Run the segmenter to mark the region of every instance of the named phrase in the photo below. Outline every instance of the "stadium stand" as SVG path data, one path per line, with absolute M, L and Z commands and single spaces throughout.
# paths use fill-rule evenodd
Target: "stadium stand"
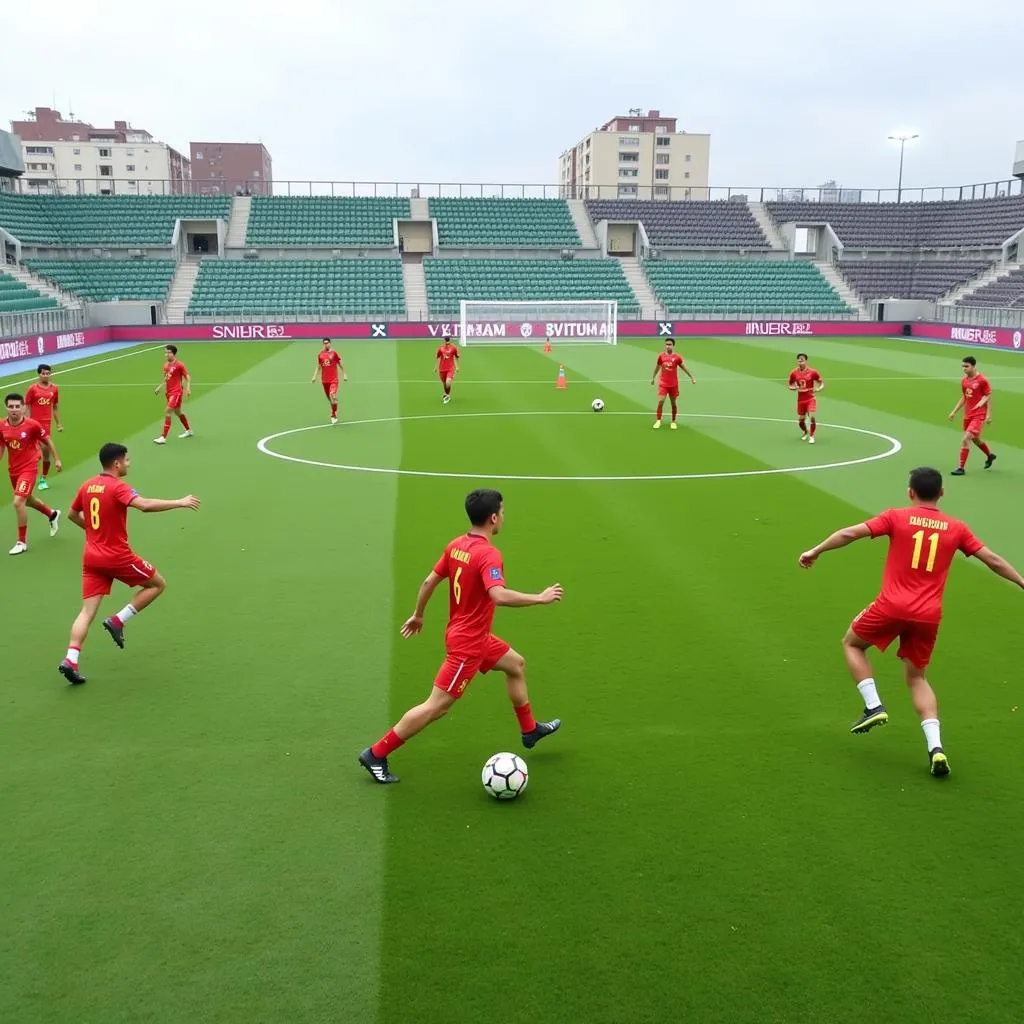
M 386 197 L 253 197 L 245 244 L 252 246 L 320 246 L 337 245 L 391 247 L 395 245 L 393 220 L 410 218 L 410 202 L 408 198 Z
M 1024 227 L 1024 196 L 1007 197 L 964 201 L 894 203 L 826 203 L 793 201 L 771 202 L 765 204 L 776 223 L 799 222 L 829 222 L 845 246 L 892 248 L 942 248 L 966 246 L 998 246 Z
M 141 300 L 162 300 L 166 297 L 175 269 L 175 262 L 171 260 L 69 260 L 29 259 L 24 262 L 29 269 L 63 289 L 90 301 Z
M 651 245 L 657 247 L 769 249 L 770 245 L 746 203 L 734 201 L 688 201 L 586 200 L 585 206 L 595 225 L 602 220 L 625 222 L 640 221 L 644 226 Z
M 55 246 L 120 245 L 170 245 L 176 219 L 212 220 L 229 218 L 231 197 L 177 196 L 16 196 L 0 194 L 0 225 L 24 243 Z
M 582 243 L 567 203 L 557 199 L 502 199 L 482 198 L 462 199 L 433 197 L 429 199 L 429 213 L 437 222 L 439 246 L 474 248 L 579 248 Z
M 191 316 L 213 316 L 231 314 L 364 316 L 404 316 L 405 308 L 401 262 L 397 259 L 277 260 L 225 260 L 207 259 L 202 261 L 187 313 Z
M 867 260 L 849 259 L 838 262 L 837 268 L 854 290 L 866 299 L 893 298 L 938 299 L 954 288 L 965 283 L 992 266 L 988 261 L 955 261 Z
M 643 268 L 667 315 L 697 313 L 752 313 L 761 310 L 801 315 L 818 314 L 849 314 L 853 313 L 812 263 L 791 261 L 781 262 L 762 260 L 667 260 L 644 262 Z
M 619 318 L 638 314 L 638 304 L 618 261 L 610 259 L 555 260 L 551 259 L 467 259 L 442 257 L 424 259 L 424 267 L 430 313 L 434 316 L 458 316 L 460 300 L 585 300 L 606 299 L 617 300 Z
M 43 295 L 19 281 L 0 271 L 0 313 L 24 312 L 57 308 L 58 304 L 54 299 Z
M 1014 269 L 1010 274 L 979 289 L 958 301 L 957 305 L 994 308 L 1024 308 L 1024 268 Z

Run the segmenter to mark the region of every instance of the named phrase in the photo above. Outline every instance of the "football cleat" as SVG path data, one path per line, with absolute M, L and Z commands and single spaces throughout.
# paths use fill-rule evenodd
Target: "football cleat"
M 19 555 L 26 552 L 28 549 L 27 543 L 23 541 L 19 541 L 9 550 L 9 555 Z
M 74 665 L 66 659 L 59 664 L 58 669 L 59 673 L 66 678 L 69 683 L 73 685 L 78 685 L 83 684 L 87 681 L 85 677 L 80 674 L 78 667 Z
M 44 491 L 49 489 L 49 485 L 46 478 L 41 478 L 37 485 L 37 490 Z
M 183 432 L 178 435 L 179 439 L 185 439 L 194 437 L 192 430 L 190 429 Z
M 850 730 L 853 734 L 863 734 L 878 726 L 885 725 L 888 721 L 888 715 L 883 705 L 881 704 L 873 708 L 866 708 L 859 719 L 854 723 Z
M 656 420 L 653 425 L 653 429 L 657 430 L 661 428 L 661 420 Z
M 965 468 L 959 467 L 951 471 L 950 474 L 952 476 L 962 476 L 966 475 Z
M 337 424 L 337 417 L 332 416 L 329 421 L 332 426 Z
M 532 749 L 540 740 L 553 733 L 559 730 L 561 723 L 560 719 L 555 719 L 548 722 L 538 722 L 534 730 L 528 733 L 522 733 L 522 740 L 523 746 L 527 749 Z
M 945 777 L 949 775 L 951 770 L 946 755 L 941 747 L 936 747 L 929 752 L 930 766 L 930 773 L 936 777 Z
M 800 436 L 800 440 L 802 441 L 806 441 L 808 440 L 808 436 L 804 431 Z
M 815 437 L 813 436 L 809 436 L 808 439 L 808 443 L 810 444 L 814 444 L 815 442 Z
M 121 649 L 125 648 L 123 625 L 119 626 L 114 623 L 112 618 L 107 618 L 103 623 L 103 627 L 109 634 L 116 645 Z
M 58 533 L 61 516 L 62 515 L 61 511 L 55 509 L 49 519 L 49 534 L 52 538 Z
M 984 464 L 984 468 L 987 469 L 991 468 L 992 464 L 993 464 L 997 457 L 995 453 L 990 452 L 990 454 L 988 455 Z
M 450 400 L 451 400 L 451 396 L 447 394 L 444 394 L 442 401 L 444 405 L 449 404 Z
M 401 781 L 391 771 L 386 757 L 374 757 L 371 748 L 366 748 L 359 756 L 358 761 L 371 775 L 376 783 L 387 785 Z
M 153 443 L 160 445 L 166 444 L 166 437 L 160 436 L 153 439 Z
M 673 420 L 670 424 L 670 429 L 675 430 L 679 429 L 678 428 L 678 424 L 674 421 Z

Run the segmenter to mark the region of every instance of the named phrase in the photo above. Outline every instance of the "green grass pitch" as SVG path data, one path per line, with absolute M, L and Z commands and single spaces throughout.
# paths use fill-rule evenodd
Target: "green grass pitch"
M 809 1024 L 1019 1021 L 1022 939 L 1022 594 L 964 559 L 954 567 L 933 673 L 953 775 L 942 783 L 928 777 L 923 739 L 892 654 L 874 659 L 891 726 L 862 738 L 846 731 L 860 709 L 838 648 L 845 625 L 876 593 L 884 546 L 861 543 L 800 572 L 796 556 L 832 530 L 902 500 L 908 468 L 955 466 L 959 428 L 945 420 L 958 397 L 959 349 L 873 339 L 807 340 L 825 382 L 816 447 L 799 443 L 787 378 L 795 341 L 691 339 L 680 346 L 699 383 L 684 386 L 681 430 L 652 432 L 654 340 L 609 346 L 465 349 L 452 405 L 442 408 L 430 342 L 344 344 L 343 424 L 332 430 L 313 370 L 315 343 L 182 345 L 194 382 L 192 439 L 157 448 L 159 346 L 61 368 L 64 469 L 46 499 L 64 510 L 107 439 L 131 446 L 135 487 L 151 497 L 201 496 L 202 511 L 130 516 L 133 545 L 169 578 L 165 597 L 128 626 L 125 652 L 96 630 L 82 655 L 87 686 L 69 689 L 56 672 L 79 601 L 80 535 L 68 524 L 54 541 L 32 514 L 27 556 L 2 561 L 5 602 L 0 718 L 0 1020 L 15 1022 L 401 1022 Z M 564 718 L 563 732 L 529 754 L 530 791 L 504 806 L 483 795 L 478 771 L 490 753 L 519 747 L 516 724 L 498 679 L 477 678 L 455 711 L 393 757 L 401 785 L 376 788 L 354 758 L 427 690 L 440 657 L 447 598 L 436 595 L 423 637 L 403 642 L 397 630 L 443 543 L 464 528 L 463 495 L 500 477 L 640 477 L 690 474 L 691 479 L 498 480 L 508 515 L 500 542 L 511 587 L 566 586 L 561 606 L 498 612 L 495 628 L 525 655 L 535 712 Z M 974 452 L 965 479 L 947 479 L 945 507 L 1018 565 L 1023 564 L 1024 360 L 975 350 L 994 387 L 993 470 Z M 275 459 L 256 449 L 263 436 L 315 426 L 274 440 Z M 318 463 L 416 471 L 410 475 L 335 469 Z M 0 540 L 15 540 L 11 508 L 0 514 Z M 810 472 L 758 472 L 827 463 L 852 464 Z M 554 388 L 560 361 L 570 386 Z

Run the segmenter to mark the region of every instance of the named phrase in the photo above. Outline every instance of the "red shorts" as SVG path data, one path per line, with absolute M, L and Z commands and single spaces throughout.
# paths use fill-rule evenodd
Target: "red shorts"
M 816 412 L 817 405 L 815 396 L 811 395 L 804 397 L 797 398 L 797 413 L 802 416 L 808 414 L 812 414 Z
M 663 383 L 659 383 L 658 390 L 658 397 L 661 398 L 669 397 L 674 400 L 679 398 L 679 388 L 678 384 L 671 386 Z
M 17 475 L 11 474 L 10 479 L 12 490 L 15 496 L 26 498 L 32 494 L 37 480 L 37 468 L 34 467 L 30 470 L 25 470 Z
M 133 554 L 121 561 L 107 565 L 83 565 L 82 574 L 82 598 L 87 599 L 110 594 L 113 582 L 116 580 L 130 587 L 140 586 L 153 578 L 158 570 L 150 563 Z
M 166 404 L 169 409 L 174 410 L 180 410 L 183 400 L 183 392 L 175 392 L 166 394 Z
M 433 685 L 456 698 L 460 698 L 471 680 L 478 673 L 486 674 L 493 669 L 495 665 L 510 649 L 510 644 L 489 633 L 481 651 L 473 656 L 460 654 L 448 653 L 437 673 Z
M 322 384 L 325 395 L 327 397 L 333 401 L 336 397 L 338 392 L 339 382 L 337 381 L 322 381 Z
M 448 381 L 454 377 L 454 368 L 448 369 L 441 368 L 438 372 L 439 379 L 444 383 Z
M 936 643 L 939 627 L 937 622 L 921 622 L 894 618 L 878 610 L 874 602 L 854 618 L 850 628 L 859 639 L 884 652 L 896 637 L 901 641 L 897 651 L 897 657 L 907 660 L 917 668 L 924 669 L 929 663 Z
M 964 417 L 963 426 L 964 432 L 976 438 L 980 438 L 984 428 L 985 422 L 985 416 L 981 415 L 969 418 Z

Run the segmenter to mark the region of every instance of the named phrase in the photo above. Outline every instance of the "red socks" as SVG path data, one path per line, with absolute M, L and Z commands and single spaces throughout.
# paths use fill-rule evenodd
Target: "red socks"
M 18 526 L 18 542 L 23 543 L 27 543 L 27 526 Z
M 190 430 L 189 419 L 184 414 L 180 416 L 180 421 L 182 425 L 186 431 Z
M 405 741 L 396 734 L 392 728 L 389 732 L 370 748 L 373 756 L 379 758 L 386 757 L 395 750 L 399 749 L 403 745 Z
M 163 424 L 162 436 L 166 438 L 169 433 L 171 425 L 171 417 L 166 417 Z
M 974 443 L 985 456 L 988 457 L 991 455 L 991 451 L 987 444 L 979 440 L 974 441 Z
M 51 467 L 51 463 L 48 459 L 44 459 L 42 463 L 42 475 L 44 478 L 48 476 Z
M 336 418 L 338 410 L 338 403 L 331 401 L 331 413 L 332 417 Z
M 656 410 L 656 420 L 661 422 L 663 414 L 663 408 L 660 404 Z
M 963 469 L 965 467 L 969 454 L 969 447 L 963 447 L 960 449 L 959 462 L 959 468 Z
M 671 415 L 672 423 L 676 421 L 678 413 L 677 405 L 673 401 L 671 408 Z
M 537 724 L 529 703 L 514 708 L 520 727 L 522 733 L 529 733 L 535 731 Z
M 43 514 L 47 519 L 51 519 L 53 516 L 53 509 L 52 509 L 44 504 L 39 504 L 41 505 L 36 506 L 37 510 Z
M 810 422 L 810 428 L 809 433 L 811 437 L 815 437 L 816 427 L 816 421 L 813 417 Z
M 806 422 L 805 417 L 801 417 L 798 422 L 802 433 L 807 433 Z

